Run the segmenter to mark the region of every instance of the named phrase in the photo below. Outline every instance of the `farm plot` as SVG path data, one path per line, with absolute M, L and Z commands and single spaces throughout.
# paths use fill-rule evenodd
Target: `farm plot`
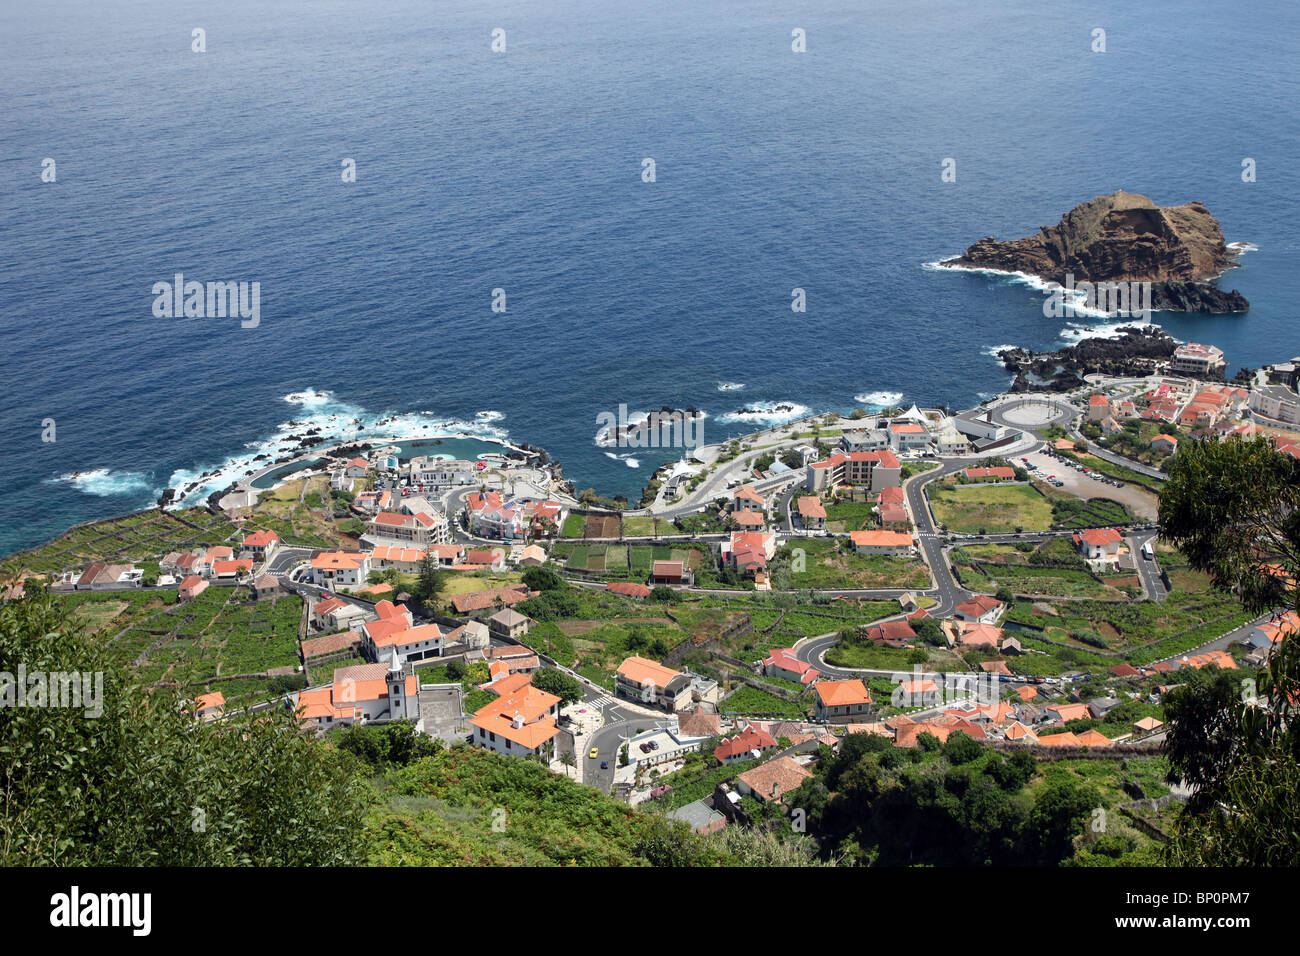
M 959 533 L 1006 533 L 1021 530 L 1047 530 L 1052 524 L 1052 507 L 1046 498 L 1032 487 L 1021 485 L 989 486 L 968 485 L 932 487 L 926 490 L 935 516 L 948 530 Z

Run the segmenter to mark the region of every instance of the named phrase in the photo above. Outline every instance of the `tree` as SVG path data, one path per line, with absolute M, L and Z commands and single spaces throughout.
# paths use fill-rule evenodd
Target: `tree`
M 80 619 L 46 593 L 36 591 L 0 606 L 0 672 L 15 673 L 21 662 L 29 673 L 75 672 L 101 681 L 91 707 L 0 706 L 0 866 L 351 866 L 365 862 L 364 820 L 371 798 L 354 756 L 315 743 L 300 731 L 295 715 L 278 708 L 252 715 L 235 713 L 210 724 L 196 721 L 193 702 L 167 688 L 142 688 L 86 631 Z
M 1101 806 L 1101 797 L 1092 785 L 1078 786 L 1064 779 L 1046 784 L 1039 792 L 1029 816 L 1029 821 L 1038 839 L 1041 863 L 1055 865 L 1072 854 L 1072 839 L 1082 833 L 1090 819 L 1092 810 Z
M 998 601 L 1009 605 L 1015 601 L 1015 596 L 1013 591 L 1009 587 L 1003 586 L 997 589 L 995 596 Z
M 570 770 L 576 767 L 576 758 L 572 751 L 567 751 L 567 750 L 560 754 L 559 760 L 566 768 L 566 773 Z
M 939 622 L 932 618 L 926 617 L 917 622 L 913 626 L 915 632 L 920 640 L 927 644 L 934 646 L 947 646 L 947 640 Z
M 680 596 L 676 590 L 667 585 L 657 585 L 652 590 L 650 596 L 652 601 L 666 603 L 676 603 L 681 600 Z
M 543 667 L 533 673 L 531 682 L 536 688 L 559 697 L 566 704 L 575 703 L 583 699 L 583 686 L 574 678 L 568 674 L 554 667 Z
M 1277 865 L 1300 858 L 1300 832 L 1293 823 L 1300 815 L 1300 727 L 1291 717 L 1300 692 L 1300 640 L 1292 634 L 1275 645 L 1266 668 L 1251 682 L 1226 674 L 1188 672 L 1188 681 L 1165 699 L 1170 782 L 1182 779 L 1195 786 L 1195 793 L 1176 823 L 1169 859 L 1183 865 Z M 1267 436 L 1246 441 L 1235 437 L 1222 441 L 1187 442 L 1169 464 L 1169 478 L 1160 496 L 1159 519 L 1163 537 L 1178 547 L 1193 568 L 1209 573 L 1217 583 L 1234 591 L 1247 610 L 1300 609 L 1300 595 L 1294 583 L 1300 570 L 1300 462 L 1277 451 Z
M 414 724 L 406 721 L 397 721 L 384 724 L 358 725 L 347 728 L 337 738 L 338 749 L 354 754 L 376 771 L 391 766 L 405 766 L 419 759 L 437 754 L 443 749 L 441 742 L 417 732 Z
M 567 582 L 555 572 L 549 569 L 540 567 L 534 567 L 525 571 L 522 576 L 522 583 L 528 586 L 531 591 L 539 591 L 562 590 L 569 586 Z
M 952 765 L 966 764 L 983 756 L 986 752 L 984 748 L 963 731 L 950 735 L 947 742 L 942 745 L 942 752 Z
M 412 594 L 421 604 L 430 605 L 435 601 L 442 590 L 443 584 L 443 574 L 436 560 L 431 555 L 427 554 L 421 560 L 417 574 L 417 578 Z

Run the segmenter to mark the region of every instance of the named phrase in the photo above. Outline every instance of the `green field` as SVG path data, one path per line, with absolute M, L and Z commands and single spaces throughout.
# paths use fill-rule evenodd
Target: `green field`
M 874 511 L 876 504 L 859 500 L 838 500 L 825 506 L 827 514 L 826 528 L 831 531 L 850 531 L 874 528 L 876 524 Z
M 927 568 L 920 559 L 862 555 L 842 550 L 840 539 L 818 538 L 800 538 L 790 540 L 786 546 L 791 552 L 790 587 L 797 589 L 813 588 L 819 589 L 880 588 L 885 587 L 928 588 L 930 580 Z M 803 551 L 803 571 L 797 570 L 794 563 L 798 549 Z
M 905 671 L 910 671 L 913 666 L 908 660 L 911 650 L 864 643 L 851 643 L 842 641 L 826 652 L 825 659 L 828 664 L 839 667 Z M 924 670 L 929 665 L 921 665 Z
M 1045 497 L 1031 487 L 1020 485 L 990 486 L 967 485 L 939 486 L 931 485 L 926 489 L 935 517 L 950 531 L 958 533 L 1007 533 L 1019 531 L 1047 530 L 1052 525 L 1052 506 Z
M 303 599 L 292 594 L 256 602 L 247 597 L 247 589 L 212 586 L 190 602 L 177 604 L 174 590 L 138 594 L 74 595 L 58 598 L 76 607 L 78 615 L 98 626 L 97 635 L 117 658 L 134 669 L 144 683 L 176 686 L 192 696 L 220 689 L 228 701 L 249 702 L 284 692 L 290 682 L 301 678 L 268 678 L 262 675 L 270 669 L 298 666 L 298 633 Z
M 776 715 L 792 717 L 803 717 L 809 709 L 800 702 L 777 696 L 747 685 L 740 685 L 734 692 L 722 700 L 719 706 L 719 712 L 752 715 Z
M 671 522 L 651 516 L 623 516 L 623 536 L 647 536 L 679 533 Z
M 155 510 L 74 528 L 43 546 L 14 555 L 14 566 L 40 573 L 83 568 L 94 560 L 143 563 L 171 552 L 231 542 L 238 529 L 223 515 L 214 515 L 205 509 L 185 509 L 166 512 Z

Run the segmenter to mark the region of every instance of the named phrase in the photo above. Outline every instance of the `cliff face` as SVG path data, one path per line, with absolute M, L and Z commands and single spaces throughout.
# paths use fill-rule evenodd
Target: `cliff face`
M 1209 282 L 1234 264 L 1235 255 L 1228 249 L 1218 222 L 1200 202 L 1161 208 L 1146 197 L 1121 191 L 1080 204 L 1068 212 L 1055 227 L 1041 227 L 1037 235 L 1003 242 L 988 236 L 971 245 L 961 257 L 942 263 L 950 267 L 981 268 L 1022 272 L 1064 285 L 1068 274 L 1077 282 L 1152 282 L 1153 308 L 1227 313 L 1247 310 L 1250 303 L 1235 290 L 1226 293 Z

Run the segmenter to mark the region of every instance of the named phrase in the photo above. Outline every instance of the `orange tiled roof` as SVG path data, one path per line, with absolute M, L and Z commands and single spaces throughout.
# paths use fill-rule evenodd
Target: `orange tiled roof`
M 871 703 L 871 696 L 864 683 L 859 678 L 839 681 L 820 681 L 814 685 L 819 699 L 824 706 L 845 706 Z
M 674 678 L 681 673 L 657 662 L 637 656 L 633 656 L 626 659 L 619 667 L 617 673 L 625 678 L 642 686 L 653 685 L 658 688 L 664 688 Z
M 825 519 L 827 516 L 825 509 L 818 497 L 814 496 L 802 496 L 798 498 L 797 505 L 799 514 L 804 518 Z
M 864 530 L 851 532 L 850 537 L 855 547 L 906 547 L 912 545 L 912 537 L 911 533 L 881 530 Z
M 788 756 L 778 757 L 739 775 L 737 779 L 745 783 L 759 800 L 766 801 L 779 799 L 789 792 L 796 789 L 806 780 L 812 777 L 811 773 Z

